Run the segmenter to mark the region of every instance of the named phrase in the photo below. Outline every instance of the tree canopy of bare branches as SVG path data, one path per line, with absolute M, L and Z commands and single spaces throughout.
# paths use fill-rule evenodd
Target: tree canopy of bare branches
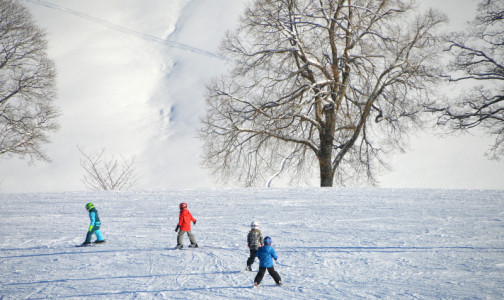
M 201 132 L 205 150 L 205 165 L 225 181 L 236 180 L 248 186 L 258 183 L 283 170 L 295 181 L 310 177 L 319 172 L 321 186 L 343 185 L 349 181 L 376 184 L 376 171 L 386 165 L 385 157 L 388 152 L 404 147 L 409 128 L 419 125 L 419 116 L 423 105 L 429 101 L 429 86 L 437 80 L 432 65 L 439 47 L 436 28 L 446 20 L 444 15 L 432 10 L 418 15 L 412 2 L 396 0 L 257 0 L 246 11 L 236 32 L 227 35 L 223 43 L 223 54 L 233 60 L 232 71 L 210 83 L 207 89 L 207 112 Z
M 450 81 L 459 82 L 469 82 L 475 84 L 472 89 L 455 101 L 453 105 L 433 110 L 441 113 L 438 120 L 438 124 L 447 126 L 453 130 L 465 130 L 476 127 L 482 128 L 491 135 L 495 136 L 495 142 L 489 153 L 491 158 L 498 158 L 504 154 L 504 2 L 499 0 L 483 0 L 478 7 L 478 13 L 475 19 L 469 23 L 466 31 L 461 33 L 454 33 L 448 38 L 449 50 L 453 57 L 448 67 L 450 72 L 448 76 Z
M 56 120 L 59 115 L 58 109 L 52 103 L 56 92 L 55 81 L 56 71 L 53 63 L 46 55 L 47 45 L 44 32 L 35 25 L 29 12 L 18 1 L 8 0 L 0 0 L 0 157 L 4 155 L 10 156 L 29 157 L 30 161 L 39 160 L 50 160 L 41 148 L 42 144 L 49 142 L 47 133 L 59 129 Z
M 78 149 L 81 154 L 81 165 L 85 171 L 82 181 L 86 187 L 91 190 L 103 191 L 108 190 L 126 190 L 130 189 L 136 185 L 138 177 L 137 176 L 135 166 L 135 158 L 134 156 L 127 159 L 121 156 L 121 159 L 118 159 L 114 156 L 107 158 L 105 156 L 105 149 L 101 150 L 98 154 L 87 154 L 80 146 Z

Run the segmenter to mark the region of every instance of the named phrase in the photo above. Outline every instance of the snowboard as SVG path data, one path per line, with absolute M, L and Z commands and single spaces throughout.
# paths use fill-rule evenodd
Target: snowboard
M 175 250 L 188 250 L 195 249 L 199 249 L 202 247 L 185 247 L 181 248 L 174 246 L 176 247 L 170 248 L 168 249 Z
M 92 247 L 96 245 L 97 244 L 78 244 L 80 245 L 75 245 L 75 247 Z
M 280 287 L 284 286 L 283 282 L 282 284 L 268 285 L 262 285 L 262 284 L 257 286 L 255 285 L 252 286 L 252 288 L 256 288 L 271 287 Z
M 83 244 L 75 245 L 75 247 L 90 247 L 95 246 L 100 244 L 104 244 L 107 242 L 103 242 L 99 243 L 94 242 L 90 244 Z

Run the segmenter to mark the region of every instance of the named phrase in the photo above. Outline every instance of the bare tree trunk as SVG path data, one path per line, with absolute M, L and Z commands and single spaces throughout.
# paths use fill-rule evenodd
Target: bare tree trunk
M 324 157 L 320 157 L 319 159 L 320 173 L 320 187 L 332 187 L 333 185 L 333 177 L 334 175 L 333 170 L 331 166 L 331 160 Z
M 320 187 L 332 187 L 333 185 L 334 170 L 332 164 L 333 143 L 334 139 L 334 107 L 331 105 L 326 105 L 324 108 L 324 112 L 325 118 L 324 129 L 320 133 L 320 150 L 318 154 L 319 163 L 320 171 Z

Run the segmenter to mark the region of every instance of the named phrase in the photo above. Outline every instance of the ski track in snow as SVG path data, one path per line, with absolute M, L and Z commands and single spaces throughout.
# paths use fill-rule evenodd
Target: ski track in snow
M 82 299 L 252 299 L 256 298 L 295 299 L 364 299 L 390 298 L 413 299 L 458 298 L 504 299 L 504 191 L 448 190 L 327 189 L 286 189 L 175 190 L 161 191 L 0 194 L 0 217 L 2 224 L 0 239 L 0 299 Z M 279 258 L 275 266 L 285 284 L 278 288 L 267 273 L 259 288 L 252 288 L 258 266 L 257 261 L 253 266 L 254 272 L 243 272 L 248 254 L 246 236 L 252 219 L 260 222 L 263 236 L 270 235 Z M 192 230 L 201 249 L 173 250 L 177 238 L 174 229 L 178 220 L 178 206 L 179 202 L 187 202 L 191 212 L 198 221 Z M 99 211 L 106 244 L 82 248 L 73 247 L 83 241 L 89 218 L 83 206 L 88 202 L 94 202 Z

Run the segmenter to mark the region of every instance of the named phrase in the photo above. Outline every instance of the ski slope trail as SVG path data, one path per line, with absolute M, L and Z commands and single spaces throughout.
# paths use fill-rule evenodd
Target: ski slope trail
M 280 189 L 221 189 L 114 192 L 89 192 L 0 194 L 0 299 L 253 299 L 262 298 L 285 299 L 368 299 L 388 298 L 417 299 L 450 298 L 503 299 L 504 292 L 504 191 L 476 190 L 425 190 L 284 188 Z M 279 288 L 267 273 L 259 288 L 253 288 L 253 281 L 258 269 L 257 260 L 253 266 L 253 272 L 244 271 L 248 254 L 246 235 L 253 220 L 259 221 L 263 236 L 270 236 L 279 258 L 275 266 L 285 285 Z M 191 228 L 201 248 L 175 251 L 176 238 L 175 227 L 178 221 L 178 205 L 185 201 L 198 223 Z M 100 214 L 103 234 L 108 243 L 88 247 L 76 248 L 84 240 L 89 220 L 84 205 L 93 201 Z M 190 242 L 185 235 L 185 247 Z

